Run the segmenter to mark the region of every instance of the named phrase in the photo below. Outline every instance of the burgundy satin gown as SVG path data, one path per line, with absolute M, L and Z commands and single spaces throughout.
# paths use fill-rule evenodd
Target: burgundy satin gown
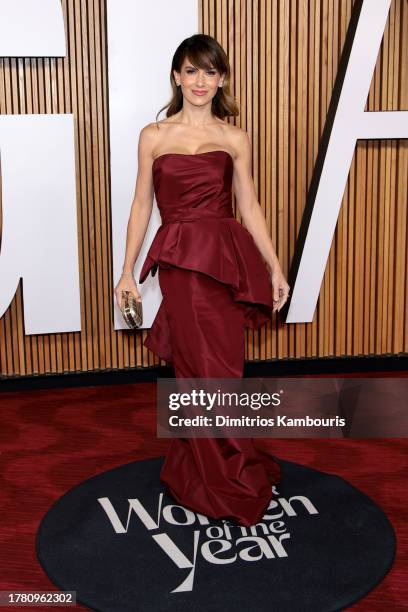
M 266 265 L 249 232 L 233 216 L 231 191 L 233 170 L 233 159 L 227 151 L 217 150 L 198 154 L 165 153 L 154 160 L 152 169 L 155 194 L 162 221 L 145 259 L 139 278 L 141 284 L 150 272 L 154 275 L 159 268 L 159 282 L 163 298 L 157 314 L 144 342 L 145 346 L 174 366 L 176 378 L 223 378 L 242 377 L 245 353 L 245 327 L 257 328 L 270 319 L 272 308 L 272 288 Z M 176 501 L 186 507 L 213 518 L 226 518 L 249 527 L 261 520 L 271 500 L 272 488 L 280 479 L 280 466 L 270 455 L 256 449 L 251 438 L 181 438 L 172 440 L 159 477 Z

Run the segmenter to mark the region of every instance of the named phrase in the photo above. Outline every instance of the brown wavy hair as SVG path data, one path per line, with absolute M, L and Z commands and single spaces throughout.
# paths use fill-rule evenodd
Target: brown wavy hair
M 212 113 L 223 120 L 227 116 L 235 116 L 239 115 L 238 105 L 230 92 L 230 68 L 227 56 L 224 50 L 215 38 L 205 34 L 196 34 L 183 40 L 176 50 L 173 57 L 170 73 L 170 80 L 172 91 L 172 97 L 169 103 L 160 109 L 156 116 L 156 124 L 158 128 L 157 118 L 161 111 L 167 108 L 166 117 L 170 117 L 180 111 L 183 106 L 183 95 L 181 91 L 181 87 L 178 87 L 175 81 L 173 71 L 181 72 L 181 67 L 186 57 L 196 67 L 204 69 L 217 69 L 221 75 L 225 73 L 222 87 L 219 87 L 217 92 L 212 100 Z

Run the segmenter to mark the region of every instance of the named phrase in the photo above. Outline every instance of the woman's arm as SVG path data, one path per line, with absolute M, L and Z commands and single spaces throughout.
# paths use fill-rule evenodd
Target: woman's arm
M 251 144 L 247 133 L 239 128 L 235 135 L 236 140 L 235 147 L 239 154 L 235 159 L 234 166 L 233 187 L 239 210 L 245 226 L 252 236 L 270 271 L 273 288 L 273 298 L 280 301 L 274 309 L 280 311 L 287 299 L 290 288 L 284 276 L 268 230 L 263 212 L 258 201 L 252 176 L 251 158 L 252 154 Z
M 138 169 L 134 197 L 131 206 L 127 229 L 126 248 L 123 268 L 123 272 L 132 273 L 146 233 L 152 211 L 153 201 L 152 163 L 153 161 L 151 154 L 153 140 L 152 142 L 151 126 L 147 125 L 141 130 L 139 138 L 138 151 Z
M 127 227 L 126 246 L 122 274 L 117 285 L 114 289 L 118 306 L 120 307 L 122 290 L 127 290 L 132 292 L 139 302 L 141 297 L 137 288 L 133 273 L 135 263 L 139 255 L 147 229 L 152 211 L 154 193 L 152 175 L 152 166 L 153 160 L 152 156 L 153 136 L 152 124 L 149 124 L 142 129 L 140 133 L 138 147 L 138 170 L 134 195 L 132 203 Z

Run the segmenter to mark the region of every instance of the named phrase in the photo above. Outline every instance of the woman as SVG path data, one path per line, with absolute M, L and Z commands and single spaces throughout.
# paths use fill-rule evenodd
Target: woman
M 144 127 L 140 133 L 136 189 L 129 220 L 123 274 L 115 290 L 118 305 L 122 290 L 131 290 L 141 300 L 133 275 L 133 268 L 141 247 L 151 214 L 154 190 L 163 222 L 154 239 L 140 273 L 139 282 L 158 269 L 163 300 L 144 344 L 160 357 L 173 363 L 177 378 L 230 378 L 243 376 L 245 327 L 258 328 L 270 318 L 272 312 L 279 311 L 287 301 L 289 288 L 277 259 L 256 194 L 251 174 L 251 145 L 246 131 L 224 121 L 225 117 L 238 115 L 237 106 L 229 92 L 230 69 L 225 52 L 214 38 L 200 33 L 184 40 L 174 54 L 170 76 L 173 92 L 166 119 Z M 271 486 L 279 480 L 279 466 L 271 456 L 256 450 L 251 439 L 209 438 L 172 439 L 160 476 L 172 496 L 184 506 L 214 518 L 228 518 L 248 527 L 261 519 L 271 499 Z M 231 202 L 233 187 L 245 228 L 234 218 Z

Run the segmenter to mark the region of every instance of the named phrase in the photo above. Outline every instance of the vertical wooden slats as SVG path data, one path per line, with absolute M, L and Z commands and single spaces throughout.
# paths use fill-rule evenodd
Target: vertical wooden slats
M 73 113 L 75 129 L 82 332 L 24 337 L 21 284 L 6 314 L 0 320 L 0 372 L 4 377 L 154 365 L 163 363 L 142 345 L 147 332 L 114 331 L 109 159 L 106 6 L 105 0 L 62 0 L 69 57 L 54 59 L 0 59 L 0 114 L 50 113 Z M 297 237 L 353 6 L 355 0 L 200 0 L 197 30 L 215 36 L 226 50 L 231 66 L 231 88 L 240 107 L 240 116 L 229 120 L 248 131 L 253 147 L 253 178 L 267 226 L 286 274 L 295 251 Z M 407 217 L 408 150 L 406 140 L 359 141 L 356 147 L 313 323 L 285 325 L 275 317 L 259 331 L 246 330 L 246 354 L 247 360 L 407 353 L 408 268 Z M 407 65 L 408 5 L 404 0 L 393 0 L 367 102 L 366 111 L 406 110 L 408 98 Z M 240 215 L 234 200 L 234 210 L 239 221 Z

